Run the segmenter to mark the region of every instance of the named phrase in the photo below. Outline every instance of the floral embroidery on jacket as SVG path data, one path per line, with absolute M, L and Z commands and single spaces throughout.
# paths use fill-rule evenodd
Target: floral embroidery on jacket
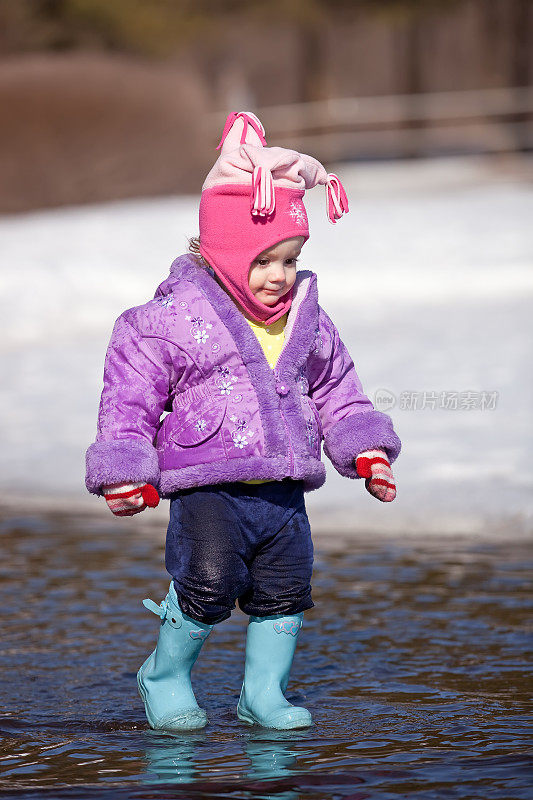
M 154 299 L 153 302 L 159 305 L 167 308 L 173 306 L 174 300 L 173 296 L 174 295 L 170 294 L 165 296 L 161 296 Z
M 220 390 L 220 394 L 225 395 L 229 395 L 233 390 L 234 386 L 233 384 L 237 382 L 237 378 L 233 376 L 230 369 L 226 366 L 219 365 L 215 367 L 215 371 L 218 372 L 218 376 L 216 380 L 216 384 Z
M 190 315 L 189 315 L 185 317 L 185 320 L 191 322 L 192 327 L 199 328 L 201 328 L 204 323 L 204 319 L 200 316 L 191 317 Z
M 324 345 L 324 341 L 322 332 L 318 326 L 315 332 L 315 346 L 312 352 L 317 353 L 322 349 Z
M 234 415 L 230 415 L 230 421 L 234 423 L 236 429 L 230 432 L 235 446 L 241 449 L 248 444 L 248 439 L 254 435 L 254 432 L 248 428 L 246 419 L 240 418 Z
M 233 389 L 233 382 L 231 382 L 237 380 L 234 378 L 230 381 L 225 381 L 221 383 L 218 384 L 218 385 L 220 389 L 220 393 L 223 395 L 229 395 Z
M 206 344 L 209 335 L 206 330 L 202 329 L 203 330 L 192 330 L 192 334 L 194 338 L 198 344 Z
M 317 441 L 317 436 L 315 432 L 313 424 L 311 420 L 306 420 L 307 440 L 311 448 L 315 445 Z
M 213 325 L 210 323 L 206 323 L 202 316 L 198 315 L 196 316 L 186 315 L 185 320 L 191 323 L 190 333 L 198 344 L 205 344 L 209 338 L 208 330 L 212 329 Z
M 305 373 L 306 371 L 305 366 L 301 366 L 299 372 L 297 380 L 300 387 L 300 391 L 302 395 L 307 395 L 309 390 L 309 383 Z

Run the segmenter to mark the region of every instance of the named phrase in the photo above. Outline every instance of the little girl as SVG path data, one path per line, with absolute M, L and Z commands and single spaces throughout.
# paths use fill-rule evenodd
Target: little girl
M 221 153 L 203 185 L 199 214 L 200 234 L 192 253 L 177 258 L 152 301 L 124 312 L 116 322 L 106 358 L 96 441 L 87 449 L 87 489 L 103 496 L 114 515 L 132 515 L 158 503 L 159 496 L 171 498 L 165 566 L 172 577 L 169 592 L 159 606 L 147 599 L 143 604 L 162 618 L 156 647 L 138 671 L 138 685 L 152 729 L 183 730 L 205 727 L 208 719 L 193 695 L 189 673 L 214 625 L 229 617 L 236 604 L 249 616 L 243 685 L 236 713 L 241 720 L 276 729 L 300 728 L 313 724 L 308 709 L 291 705 L 284 697 L 304 611 L 313 607 L 311 592 L 313 549 L 303 493 L 319 488 L 326 479 L 320 444 L 339 473 L 350 478 L 365 477 L 368 491 L 383 502 L 394 500 L 395 488 L 390 465 L 401 451 L 390 417 L 376 410 L 363 392 L 352 361 L 332 321 L 318 303 L 316 274 L 295 267 L 309 232 L 303 197 L 306 189 L 325 184 L 328 216 L 333 223 L 349 210 L 341 181 L 313 158 L 290 150 L 266 146 L 264 127 L 253 113 L 236 111 L 228 116 L 219 147 Z

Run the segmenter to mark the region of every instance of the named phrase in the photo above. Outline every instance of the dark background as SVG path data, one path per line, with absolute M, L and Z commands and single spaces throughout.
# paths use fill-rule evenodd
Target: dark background
M 528 150 L 532 147 L 533 2 L 524 0 L 205 0 L 0 0 L 0 213 L 137 196 L 197 193 L 213 160 L 222 124 L 229 110 L 253 109 L 265 123 L 270 143 L 304 149 L 326 162 Z

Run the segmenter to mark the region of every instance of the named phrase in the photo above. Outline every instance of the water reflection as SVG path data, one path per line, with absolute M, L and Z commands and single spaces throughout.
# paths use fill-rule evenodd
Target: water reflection
M 199 763 L 195 758 L 195 747 L 198 743 L 199 739 L 198 735 L 192 734 L 184 734 L 176 735 L 154 732 L 150 732 L 146 735 L 150 743 L 146 748 L 147 773 L 144 779 L 149 783 L 189 783 L 202 776 Z M 205 739 L 205 734 L 200 734 L 200 742 Z
M 193 673 L 199 703 L 208 709 L 210 725 L 203 731 L 174 735 L 149 731 L 135 686 L 135 671 L 155 644 L 158 621 L 141 606 L 143 596 L 164 596 L 168 582 L 162 570 L 163 532 L 98 520 L 77 520 L 59 516 L 1 518 L 0 600 L 3 611 L 0 626 L 0 791 L 83 798 L 109 791 L 112 797 L 178 797 L 315 798 L 412 797 L 528 798 L 530 791 L 529 703 L 531 684 L 528 664 L 530 601 L 527 543 L 507 541 L 358 539 L 318 548 L 313 585 L 315 608 L 305 616 L 288 693 L 290 701 L 311 708 L 316 726 L 305 731 L 267 731 L 238 722 L 235 713 L 243 672 L 246 618 L 238 613 L 214 630 Z
M 239 798 L 275 798 L 279 800 L 299 800 L 303 788 L 320 789 L 327 796 L 328 788 L 334 788 L 350 800 L 362 800 L 370 796 L 365 792 L 352 792 L 353 788 L 366 782 L 364 777 L 353 774 L 335 773 L 331 776 L 310 773 L 298 762 L 302 755 L 301 742 L 301 734 L 296 731 L 268 731 L 254 728 L 249 734 L 245 734 L 241 742 L 244 758 L 239 775 L 225 776 L 223 768 L 218 768 L 221 774 L 218 782 L 216 763 L 211 764 L 210 781 L 206 782 L 205 756 L 202 752 L 209 737 L 205 732 L 200 733 L 170 734 L 151 732 L 146 735 L 149 743 L 146 749 L 147 771 L 144 780 L 151 785 L 162 785 L 168 788 L 177 784 L 190 784 L 189 791 L 198 792 L 209 790 L 211 796 L 237 796 L 235 792 L 238 786 Z
M 296 774 L 295 768 L 298 754 L 292 745 L 298 737 L 297 732 L 292 732 L 258 731 L 248 737 L 245 748 L 246 754 L 250 761 L 250 766 L 247 774 L 250 779 L 257 780 L 287 777 Z
M 146 747 L 147 770 L 146 781 L 150 783 L 188 783 L 205 778 L 205 767 L 202 756 L 208 736 L 205 732 L 197 732 L 174 734 L 168 734 L 150 731 L 147 735 L 149 743 Z M 257 729 L 241 738 L 242 750 L 244 756 L 241 777 L 251 782 L 283 778 L 298 774 L 295 769 L 298 753 L 294 746 L 294 741 L 299 737 L 296 732 L 270 731 Z M 288 798 L 297 796 L 292 793 L 281 795 Z

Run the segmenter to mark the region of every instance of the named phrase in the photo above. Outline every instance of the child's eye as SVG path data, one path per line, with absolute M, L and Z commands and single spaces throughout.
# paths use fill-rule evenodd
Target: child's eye
M 264 259 L 256 259 L 254 263 L 255 263 L 260 266 L 267 266 L 270 262 L 270 260 L 266 258 L 262 258 Z M 285 260 L 285 264 L 288 265 L 292 266 L 297 264 L 298 259 L 296 258 L 290 258 Z

